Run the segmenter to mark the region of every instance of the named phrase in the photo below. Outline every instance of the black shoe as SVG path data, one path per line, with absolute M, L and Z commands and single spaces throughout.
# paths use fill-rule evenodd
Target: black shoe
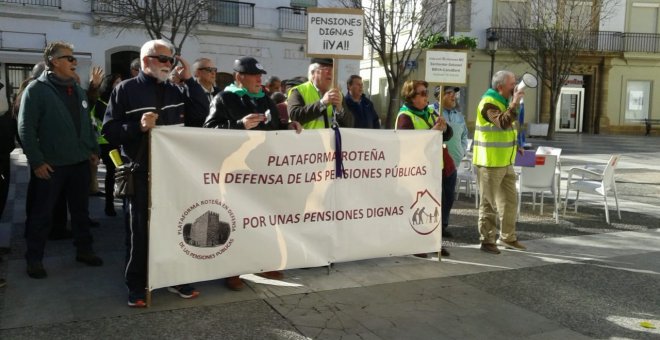
M 443 246 L 440 251 L 440 255 L 444 257 L 449 257 L 450 255 L 450 254 Z
M 84 263 L 89 266 L 102 266 L 103 264 L 103 260 L 99 257 L 97 256 L 93 253 L 78 253 L 76 257 L 76 261 Z
M 442 230 L 442 237 L 445 238 L 453 238 L 453 234 L 450 231 L 446 230 Z
M 59 240 L 70 239 L 73 237 L 73 233 L 69 230 L 64 228 L 52 228 L 54 229 L 58 229 L 58 231 L 51 231 L 51 232 L 48 237 L 49 240 Z
M 47 277 L 47 273 L 44 268 L 41 262 L 37 262 L 39 263 L 28 263 L 27 268 L 27 273 L 29 277 L 36 279 L 42 279 Z
M 90 218 L 89 221 L 89 223 L 90 227 L 95 228 L 100 226 L 100 223 L 97 221 Z
M 105 207 L 105 212 L 106 216 L 110 216 L 112 217 L 117 216 L 117 214 L 114 208 L 115 207 L 107 207 L 106 209 Z

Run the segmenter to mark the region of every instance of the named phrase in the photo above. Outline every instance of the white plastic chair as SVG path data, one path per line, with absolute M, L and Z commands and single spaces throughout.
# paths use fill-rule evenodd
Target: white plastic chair
M 560 158 L 562 150 L 561 148 L 548 147 L 544 146 L 538 146 L 536 153 L 538 155 L 553 155 L 557 157 L 556 168 L 555 174 L 556 178 L 555 179 L 557 183 L 557 194 L 559 198 L 561 195 L 561 158 Z
M 577 211 L 579 196 L 581 191 L 601 196 L 603 197 L 606 220 L 610 225 L 608 202 L 607 203 L 608 192 L 613 191 L 619 220 L 621 220 L 621 216 L 619 208 L 616 185 L 614 176 L 620 155 L 616 154 L 611 156 L 607 164 L 602 172 L 592 168 L 573 168 L 569 171 L 566 196 L 564 204 L 564 216 L 568 202 L 568 196 L 571 189 L 575 190 L 577 194 L 575 201 L 575 213 Z M 582 176 L 578 180 L 572 178 Z
M 553 155 L 537 155 L 536 160 L 537 163 L 535 167 L 521 167 L 521 171 L 517 182 L 518 196 L 518 215 L 520 215 L 522 196 L 522 192 L 531 192 L 533 200 L 533 209 L 535 209 L 536 201 L 536 194 L 541 192 L 540 213 L 543 214 L 544 194 L 548 192 L 552 193 L 554 201 L 554 210 L 553 214 L 556 223 L 559 223 L 558 213 L 559 197 L 558 181 L 556 179 L 556 172 L 557 156 Z
M 465 187 L 465 196 L 471 197 L 473 192 L 475 197 L 474 202 L 475 208 L 479 208 L 479 186 L 477 183 L 477 170 L 472 164 L 472 160 L 467 158 L 462 158 L 461 163 L 456 170 L 456 199 L 460 195 L 461 187 Z

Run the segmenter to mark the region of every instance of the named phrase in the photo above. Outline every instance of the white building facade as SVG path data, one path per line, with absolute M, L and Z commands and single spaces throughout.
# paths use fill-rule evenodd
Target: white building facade
M 95 0 L 0 0 L 0 80 L 6 87 L 0 91 L 0 113 L 8 103 L 23 79 L 27 77 L 33 65 L 43 59 L 42 53 L 48 42 L 59 40 L 70 42 L 76 47 L 74 53 L 78 60 L 78 72 L 85 87 L 92 64 L 102 66 L 106 72 L 128 74 L 130 61 L 138 56 L 141 45 L 150 38 L 138 24 L 131 30 L 119 31 L 101 19 L 102 6 Z M 306 56 L 306 7 L 329 7 L 334 5 L 333 0 L 275 0 L 229 1 L 210 0 L 211 10 L 202 15 L 202 21 L 185 41 L 181 55 L 190 62 L 200 57 L 214 59 L 221 77 L 231 77 L 234 60 L 242 56 L 256 57 L 268 72 L 264 79 L 272 75 L 285 79 L 307 75 L 309 60 Z M 358 72 L 358 61 L 340 61 L 340 85 L 349 74 Z

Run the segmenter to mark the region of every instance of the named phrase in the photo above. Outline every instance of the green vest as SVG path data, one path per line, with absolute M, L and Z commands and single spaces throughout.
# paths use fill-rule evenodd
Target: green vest
M 309 105 L 318 101 L 321 99 L 319 94 L 316 88 L 311 81 L 309 81 L 295 87 L 301 95 L 306 105 Z M 314 120 L 313 120 L 302 125 L 304 129 L 321 129 L 326 128 L 325 125 L 324 117 L 321 115 Z M 332 122 L 332 114 L 333 110 L 332 105 L 327 105 L 327 113 L 328 123 L 331 124 Z
M 400 109 L 395 124 L 395 131 L 398 124 L 398 119 L 403 115 L 410 117 L 413 123 L 414 129 L 427 130 L 434 126 L 435 122 L 433 118 L 433 114 L 434 110 L 431 108 L 426 108 L 428 113 L 428 118 L 425 122 L 424 118 L 420 117 L 412 112 L 405 106 Z
M 90 115 L 92 123 L 96 130 L 97 140 L 98 144 L 109 144 L 109 142 L 103 137 L 102 132 L 102 126 L 103 122 L 96 117 L 95 113 L 96 109 L 96 104 L 90 111 Z M 98 101 L 101 102 L 107 106 L 107 103 L 103 102 L 99 97 Z
M 478 166 L 493 167 L 505 167 L 514 164 L 517 147 L 516 145 L 517 135 L 516 129 L 512 127 L 506 129 L 502 129 L 484 119 L 481 113 L 483 108 L 487 104 L 492 104 L 496 106 L 503 112 L 507 110 L 507 103 L 501 101 L 486 92 L 482 98 L 477 109 L 473 149 L 473 164 Z

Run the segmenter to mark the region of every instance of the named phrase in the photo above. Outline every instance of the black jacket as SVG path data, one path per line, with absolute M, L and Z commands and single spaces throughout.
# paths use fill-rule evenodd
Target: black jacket
M 157 125 L 173 125 L 182 123 L 186 126 L 202 127 L 208 101 L 203 89 L 192 77 L 185 82 L 189 90 L 181 92 L 175 85 L 168 82 L 158 83 L 156 78 L 146 75 L 141 71 L 138 76 L 123 81 L 112 91 L 105 115 L 102 131 L 103 136 L 112 144 L 121 146 L 123 155 L 133 162 L 143 138 L 148 134 L 141 131 L 141 118 L 144 113 L 157 111 L 157 106 L 161 106 Z M 146 150 L 138 161 L 143 171 L 149 166 Z
M 207 128 L 232 129 L 245 129 L 241 119 L 251 113 L 264 113 L 270 109 L 271 120 L 266 124 L 262 123 L 252 130 L 279 130 L 288 128 L 280 123 L 279 112 L 274 102 L 266 94 L 262 98 L 252 99 L 247 95 L 239 96 L 233 92 L 223 91 L 215 96 L 210 106 L 210 112 L 203 126 Z

